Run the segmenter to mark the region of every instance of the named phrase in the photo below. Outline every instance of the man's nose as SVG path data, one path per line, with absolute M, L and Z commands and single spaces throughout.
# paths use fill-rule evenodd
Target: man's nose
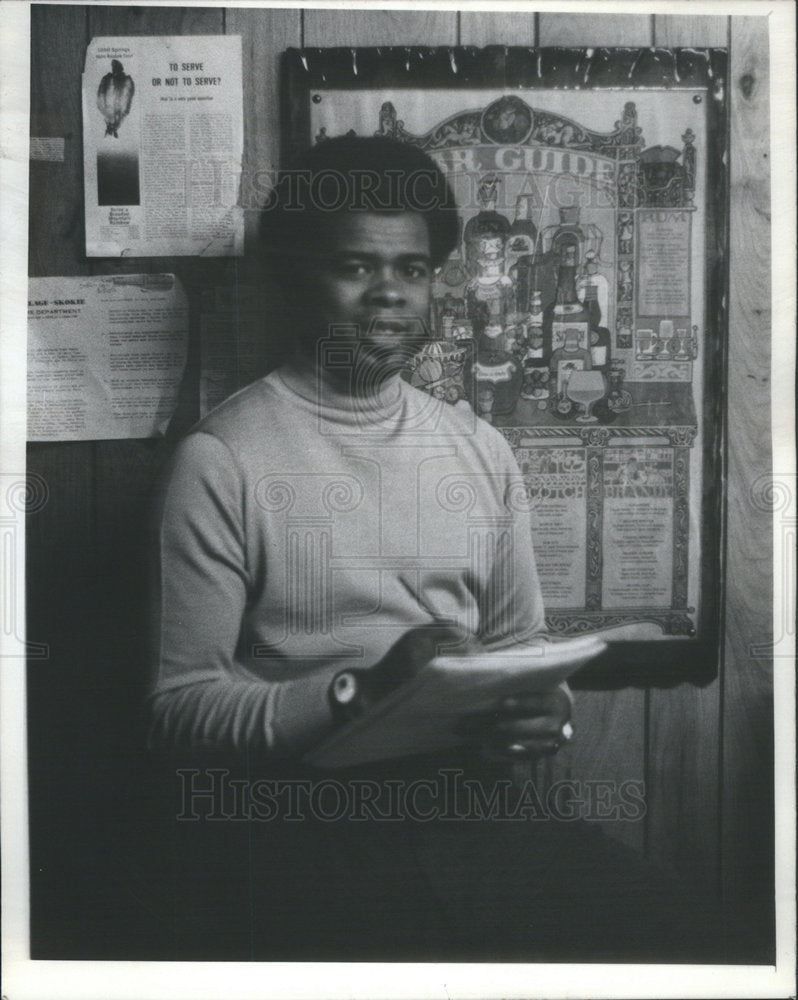
M 392 268 L 382 268 L 376 272 L 368 290 L 368 296 L 371 301 L 377 304 L 395 305 L 405 301 L 405 292 L 401 282 Z

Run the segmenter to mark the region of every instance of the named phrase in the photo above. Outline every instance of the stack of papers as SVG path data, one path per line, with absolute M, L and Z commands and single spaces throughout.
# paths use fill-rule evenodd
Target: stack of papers
M 367 713 L 342 727 L 304 758 L 311 765 L 332 768 L 352 766 L 396 757 L 432 753 L 464 743 L 467 739 L 454 733 L 457 720 L 464 715 L 494 710 L 502 699 L 516 694 L 550 690 L 606 649 L 606 641 L 594 634 L 572 639 L 539 641 L 466 656 L 440 656 L 427 663 L 413 679 L 399 687 Z

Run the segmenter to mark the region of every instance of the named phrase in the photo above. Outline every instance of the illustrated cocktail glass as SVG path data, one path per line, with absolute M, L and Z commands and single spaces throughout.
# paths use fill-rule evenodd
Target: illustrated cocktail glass
M 567 396 L 575 402 L 584 406 L 584 413 L 576 417 L 577 422 L 597 422 L 598 418 L 590 413 L 592 404 L 604 396 L 606 389 L 603 374 L 596 370 L 577 370 L 572 372 L 566 388 Z
M 674 345 L 672 344 L 674 333 L 674 323 L 670 320 L 662 320 L 659 325 L 659 350 L 657 356 L 660 359 L 667 359 L 671 357 Z
M 655 354 L 657 349 L 654 331 L 650 329 L 639 329 L 637 332 L 637 358 L 650 358 Z
M 674 353 L 675 360 L 691 360 L 691 356 L 688 350 L 688 338 L 686 329 L 677 329 L 674 339 L 675 355 Z

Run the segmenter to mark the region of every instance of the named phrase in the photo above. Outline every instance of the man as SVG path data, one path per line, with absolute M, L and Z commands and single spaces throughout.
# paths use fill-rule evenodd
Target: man
M 521 527 L 506 498 L 521 479 L 504 438 L 472 415 L 465 402 L 451 408 L 411 388 L 398 375 L 426 333 L 432 269 L 445 261 L 456 237 L 456 213 L 446 181 L 428 158 L 411 147 L 389 140 L 346 139 L 325 142 L 283 178 L 265 220 L 284 293 L 297 308 L 296 352 L 286 365 L 236 396 L 199 425 L 180 447 L 166 496 L 161 537 L 162 575 L 159 670 L 154 700 L 156 727 L 177 742 L 204 740 L 263 753 L 296 756 L 311 748 L 333 727 L 328 696 L 331 679 L 344 665 L 371 671 L 407 631 L 430 624 L 424 601 L 486 645 L 542 630 L 543 611 L 527 522 Z M 530 698 L 526 716 L 518 705 L 497 730 L 507 744 L 523 742 L 527 753 L 552 749 L 568 717 L 568 697 Z M 446 487 L 472 489 L 479 513 L 500 537 L 498 558 L 479 567 L 465 549 L 464 520 L 439 497 Z M 330 518 L 331 564 L 322 578 L 312 564 L 299 574 L 283 544 L 291 521 Z M 329 513 L 322 490 L 337 483 L 358 495 L 358 504 Z M 328 209 L 324 180 L 337 199 L 337 211 Z M 293 496 L 293 510 L 282 509 L 283 491 Z M 422 593 L 408 592 L 408 573 Z M 302 213 L 293 205 L 305 197 Z
M 620 940 L 638 942 L 650 890 L 635 862 L 623 855 L 624 877 L 640 889 L 628 905 L 618 906 L 617 850 L 574 824 L 528 823 L 490 818 L 494 793 L 507 791 L 508 762 L 554 753 L 569 733 L 570 699 L 565 686 L 543 692 L 521 688 L 489 711 L 450 722 L 452 750 L 334 772 L 338 785 L 303 760 L 353 714 L 367 709 L 436 655 L 466 653 L 476 665 L 539 634 L 545 625 L 521 476 L 505 439 L 462 401 L 452 406 L 409 386 L 398 373 L 426 337 L 432 274 L 453 249 L 459 228 L 451 190 L 435 164 L 417 149 L 390 139 L 349 137 L 320 143 L 281 176 L 262 220 L 266 255 L 296 316 L 295 349 L 287 363 L 229 400 L 194 428 L 179 448 L 162 501 L 158 541 L 159 575 L 152 712 L 153 741 L 226 768 L 182 770 L 183 819 L 196 820 L 198 798 L 210 800 L 210 822 L 177 824 L 173 872 L 180 957 L 463 960 L 604 957 Z M 459 775 L 477 777 L 485 794 L 475 815 L 452 782 Z M 215 797 L 220 772 L 234 792 L 232 805 Z M 323 805 L 321 788 L 344 799 L 344 810 Z M 373 808 L 352 811 L 354 794 L 369 796 Z M 408 793 L 398 806 L 382 793 Z

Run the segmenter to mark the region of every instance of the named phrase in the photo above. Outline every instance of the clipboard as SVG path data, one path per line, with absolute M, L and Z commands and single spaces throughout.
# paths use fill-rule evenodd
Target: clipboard
M 454 733 L 455 722 L 464 715 L 492 710 L 502 698 L 519 692 L 544 691 L 552 689 L 606 649 L 608 644 L 598 635 L 592 634 L 571 639 L 557 640 L 544 639 L 464 656 L 439 656 L 430 661 L 411 679 L 383 699 L 369 711 L 336 731 L 304 757 L 304 763 L 323 768 L 338 768 L 372 763 L 392 758 L 432 753 L 465 744 L 469 738 Z

